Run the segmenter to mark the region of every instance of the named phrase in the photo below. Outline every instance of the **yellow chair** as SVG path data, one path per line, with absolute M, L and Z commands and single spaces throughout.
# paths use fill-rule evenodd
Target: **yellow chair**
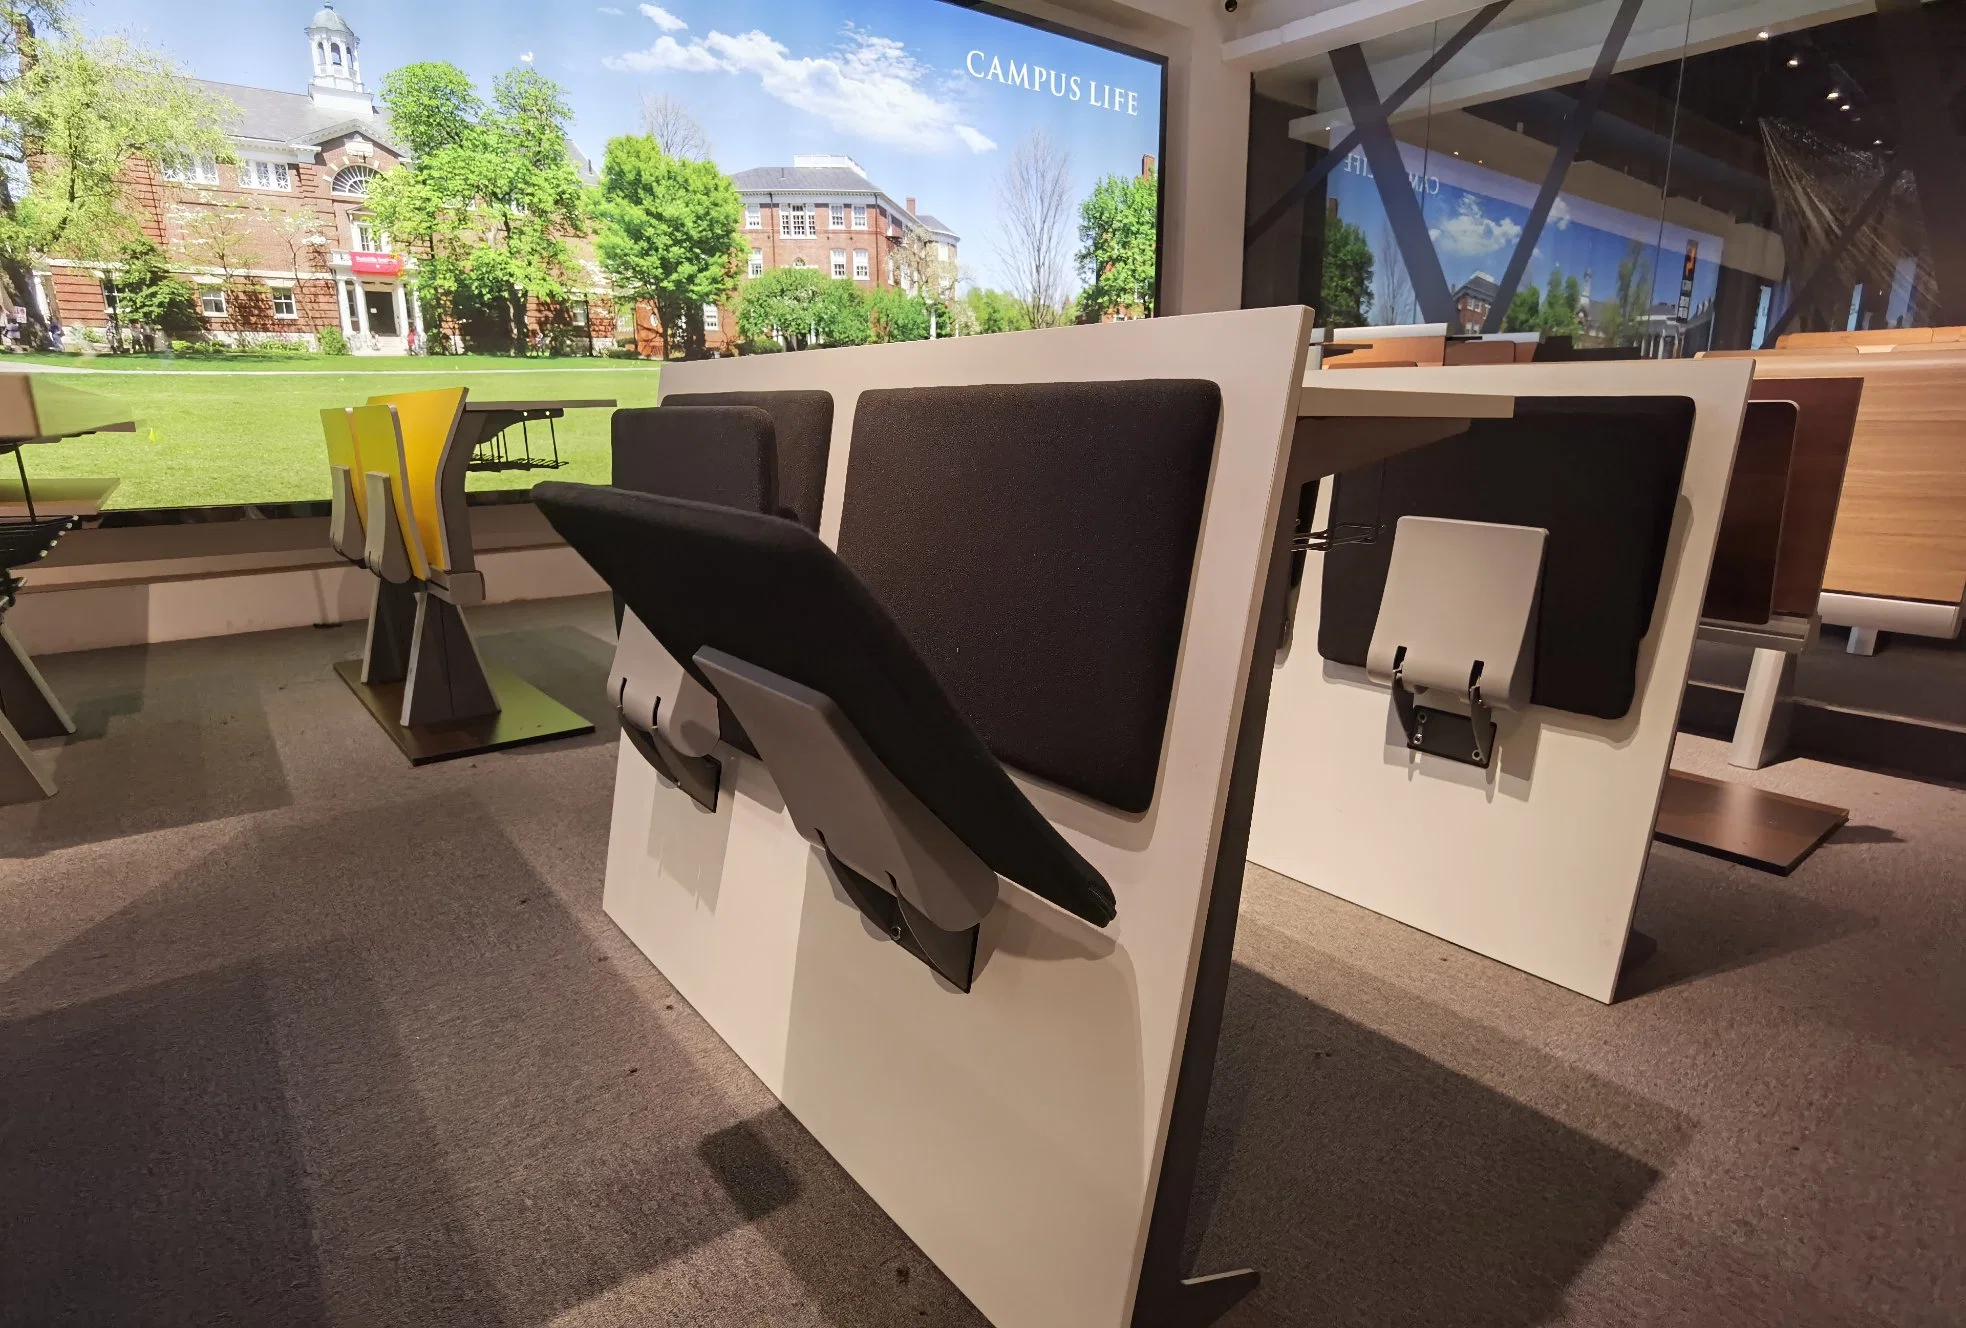
M 482 580 L 475 571 L 463 481 L 470 457 L 455 450 L 467 392 L 463 387 L 372 397 L 368 405 L 393 407 L 400 430 L 394 470 L 403 495 L 402 515 L 406 531 L 412 530 L 423 561 L 418 577 L 444 587 L 454 601 L 468 604 L 482 599 Z
M 368 524 L 366 488 L 354 429 L 352 408 L 342 407 L 321 410 L 321 416 L 330 470 L 331 496 L 330 542 L 333 548 L 344 557 L 359 563 L 365 563 L 365 532 Z
M 398 583 L 406 581 L 427 582 L 430 578 L 429 564 L 415 517 L 414 500 L 405 476 L 403 437 L 399 419 L 393 406 L 372 404 L 351 409 L 349 413 L 362 470 L 365 505 L 365 564 L 386 581 Z

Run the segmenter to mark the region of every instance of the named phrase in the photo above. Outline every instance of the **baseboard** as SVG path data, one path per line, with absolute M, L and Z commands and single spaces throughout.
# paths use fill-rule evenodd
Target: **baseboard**
M 62 588 L 30 589 L 8 613 L 7 621 L 28 651 L 35 656 L 363 620 L 368 613 L 374 579 L 366 570 L 345 565 L 278 569 L 235 575 L 214 575 Z M 483 552 L 477 559 L 485 578 L 488 603 L 511 602 L 605 592 L 605 584 L 570 547 L 561 545 Z
M 1955 725 L 1834 705 L 1807 699 L 1795 700 L 1787 754 L 1873 769 L 1929 782 L 1966 785 L 1966 729 Z M 1743 694 L 1737 689 L 1695 682 L 1686 689 L 1679 725 L 1681 731 L 1723 740 L 1731 739 Z

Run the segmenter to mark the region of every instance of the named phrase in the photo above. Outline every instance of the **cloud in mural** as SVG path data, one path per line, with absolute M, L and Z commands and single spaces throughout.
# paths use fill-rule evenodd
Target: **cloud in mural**
M 1553 202 L 1549 213 L 1548 222 L 1560 231 L 1566 230 L 1571 221 L 1571 213 L 1566 201 L 1559 195 Z
M 1480 257 L 1514 244 L 1522 229 L 1519 223 L 1507 218 L 1498 220 L 1485 217 L 1479 198 L 1464 194 L 1453 218 L 1430 230 L 1429 234 L 1442 253 L 1465 258 Z
M 646 49 L 605 58 L 607 68 L 623 72 L 722 73 L 757 79 L 761 91 L 793 109 L 817 117 L 839 132 L 914 152 L 941 153 L 963 148 L 975 154 L 993 151 L 998 145 L 974 126 L 964 123 L 957 104 L 940 95 L 934 86 L 934 71 L 911 55 L 903 43 L 847 25 L 842 43 L 826 56 L 793 57 L 787 47 L 759 29 L 734 36 L 717 30 L 684 43 L 665 33 Z

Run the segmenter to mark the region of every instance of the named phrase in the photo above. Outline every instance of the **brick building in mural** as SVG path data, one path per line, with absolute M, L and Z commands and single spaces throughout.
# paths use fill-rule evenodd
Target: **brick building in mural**
M 891 257 L 910 226 L 925 228 L 938 248 L 938 257 L 954 264 L 960 238 L 934 216 L 918 213 L 913 197 L 901 204 L 871 182 L 864 169 L 850 157 L 834 154 L 799 154 L 790 167 L 760 167 L 740 171 L 731 177 L 744 207 L 738 237 L 745 257 L 739 283 L 778 268 L 806 268 L 854 281 L 868 291 L 899 285 Z M 728 353 L 737 340 L 735 311 L 727 305 L 704 308 L 705 347 L 714 354 Z M 661 358 L 664 350 L 662 335 L 647 305 L 637 309 L 637 343 L 642 355 Z
M 364 82 L 357 35 L 330 3 L 318 11 L 304 31 L 312 76 L 305 94 L 201 81 L 201 88 L 238 108 L 226 125 L 236 162 L 191 159 L 161 172 L 134 161 L 125 179 L 132 202 L 142 210 L 142 230 L 164 250 L 173 268 L 196 284 L 206 334 L 229 342 L 254 337 L 312 341 L 323 328 L 339 328 L 357 353 L 405 353 L 426 334 L 415 292 L 415 261 L 395 251 L 366 219 L 365 200 L 370 181 L 404 161 L 385 115 Z M 109 266 L 57 258 L 44 263 L 44 298 L 71 335 L 111 324 L 115 294 Z M 556 313 L 576 332 L 606 344 L 613 331 L 610 302 L 581 300 Z M 591 167 L 575 152 L 575 161 L 591 182 Z M 589 266 L 596 291 L 605 285 Z
M 955 263 L 959 237 L 935 217 L 918 212 L 913 197 L 903 206 L 872 183 L 862 168 L 850 157 L 826 154 L 796 155 L 792 167 L 763 167 L 738 172 L 732 177 L 745 209 L 739 238 L 748 252 L 747 277 L 783 267 L 815 268 L 833 277 L 851 279 L 870 290 L 897 284 L 891 256 L 910 226 L 927 228 L 945 261 Z

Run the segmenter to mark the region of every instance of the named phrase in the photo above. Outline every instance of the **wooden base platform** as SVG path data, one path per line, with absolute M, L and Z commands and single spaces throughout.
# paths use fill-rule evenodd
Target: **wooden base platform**
M 104 503 L 121 482 L 116 478 L 35 478 L 30 472 L 29 483 L 35 514 L 42 518 L 65 516 L 94 516 L 100 514 Z M 0 480 L 0 517 L 27 517 L 28 507 L 20 479 L 15 475 Z
M 593 732 L 594 725 L 509 671 L 487 664 L 485 672 L 502 709 L 496 714 L 468 720 L 409 728 L 399 725 L 403 696 L 403 683 L 368 685 L 360 681 L 361 661 L 345 660 L 334 665 L 336 671 L 414 766 Z
M 1668 770 L 1655 829 L 1656 839 L 1782 875 L 1787 875 L 1848 820 L 1847 810 L 1677 770 Z

